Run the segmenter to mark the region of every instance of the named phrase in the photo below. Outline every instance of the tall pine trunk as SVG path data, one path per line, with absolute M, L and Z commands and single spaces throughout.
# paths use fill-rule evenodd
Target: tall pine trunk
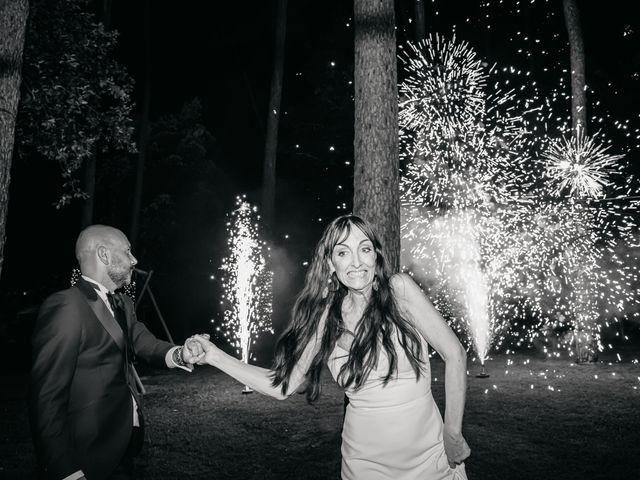
M 414 0 L 414 37 L 416 42 L 426 39 L 426 28 L 425 9 L 423 0 Z
M 578 130 L 585 135 L 587 134 L 587 115 L 585 67 L 585 57 L 582 32 L 577 4 L 575 0 L 563 0 L 564 17 L 568 35 L 570 50 L 571 80 L 571 108 L 572 130 L 573 134 L 577 136 Z
M 131 215 L 131 221 L 129 235 L 129 240 L 133 250 L 137 245 L 139 230 L 139 222 L 141 213 L 144 182 L 144 173 L 150 133 L 149 111 L 150 107 L 151 87 L 151 50 L 150 27 L 150 5 L 149 0 L 145 0 L 144 15 L 144 27 L 145 55 L 144 66 L 145 70 L 144 85 L 144 91 L 140 117 L 138 147 L 138 155 L 136 167 L 136 173 Z
M 96 175 L 99 151 L 99 147 L 97 144 L 92 154 L 85 162 L 84 168 L 82 189 L 87 196 L 83 202 L 81 216 L 81 228 L 83 229 L 94 223 L 95 200 L 96 190 Z M 103 0 L 100 14 L 101 20 L 105 30 L 109 30 L 110 26 L 112 0 Z
M 95 204 L 96 171 L 98 151 L 98 146 L 95 145 L 92 153 L 85 161 L 83 172 L 83 185 L 82 190 L 87 196 L 84 200 L 82 205 L 81 220 L 81 228 L 83 229 L 92 224 Z
M 278 0 L 277 5 L 274 52 L 274 58 L 272 74 L 270 96 L 267 120 L 263 169 L 262 200 L 262 215 L 264 223 L 269 229 L 273 228 L 275 205 L 276 183 L 276 165 L 278 141 L 278 135 L 283 79 L 284 52 L 286 32 L 286 22 L 287 0 Z
M 26 23 L 29 10 L 28 0 L 1 0 L 0 5 L 0 274 L 1 276 L 4 257 L 4 248 L 6 237 L 6 226 L 9 195 L 10 174 L 14 147 L 15 131 L 15 123 L 20 95 L 20 90 L 22 63 Z
M 103 0 L 101 13 L 103 24 L 106 30 L 110 30 L 110 24 L 112 4 L 112 0 Z
M 371 222 L 383 240 L 390 266 L 394 272 L 399 270 L 400 244 L 399 163 L 398 134 L 398 107 L 395 20 L 393 0 L 354 0 L 355 37 L 355 53 L 354 76 L 355 90 L 354 175 L 354 213 Z
M 572 136 L 587 135 L 587 112 L 585 66 L 585 55 L 579 11 L 576 0 L 563 0 L 563 8 L 570 49 L 571 81 L 571 112 Z M 588 308 L 586 313 L 578 313 L 574 319 L 575 328 L 574 333 L 575 339 L 576 363 L 596 362 L 598 358 L 598 330 L 597 317 L 596 319 Z M 579 275 L 577 280 L 574 284 L 574 289 L 580 288 L 586 280 L 581 279 Z

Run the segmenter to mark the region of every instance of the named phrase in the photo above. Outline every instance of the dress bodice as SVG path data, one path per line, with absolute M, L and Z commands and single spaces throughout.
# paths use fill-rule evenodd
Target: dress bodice
M 430 368 L 428 358 L 427 343 L 423 342 L 423 354 L 424 366 L 420 378 L 416 378 L 416 374 L 403 349 L 396 340 L 394 344 L 397 357 L 397 371 L 393 373 L 391 378 L 385 386 L 384 379 L 389 369 L 389 358 L 383 349 L 378 355 L 378 361 L 361 387 L 356 390 L 351 386 L 344 391 L 353 407 L 376 408 L 397 407 L 406 402 L 411 402 L 430 393 Z M 347 360 L 349 353 L 337 344 L 328 360 L 328 367 L 333 377 L 337 381 L 341 367 Z

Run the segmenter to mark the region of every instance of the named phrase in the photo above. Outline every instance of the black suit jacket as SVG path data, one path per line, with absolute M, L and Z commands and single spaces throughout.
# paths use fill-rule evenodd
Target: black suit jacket
M 131 363 L 126 361 L 124 335 L 122 330 L 92 286 L 81 278 L 72 288 L 58 292 L 47 298 L 41 306 L 32 339 L 33 354 L 29 398 L 29 416 L 37 456 L 46 478 L 61 479 L 81 468 L 89 480 L 107 478 L 122 459 L 131 436 L 133 412 L 132 393 L 141 407 L 133 379 Z M 172 344 L 159 340 L 141 323 L 136 320 L 133 302 L 125 296 L 125 308 L 130 346 L 135 355 L 155 366 L 166 367 L 165 356 Z

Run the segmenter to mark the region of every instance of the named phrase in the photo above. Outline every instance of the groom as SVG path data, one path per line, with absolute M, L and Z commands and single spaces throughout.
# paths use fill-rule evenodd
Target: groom
M 82 231 L 77 239 L 75 253 L 83 275 L 73 287 L 56 293 L 45 300 L 40 309 L 32 340 L 33 354 L 29 398 L 30 421 L 36 452 L 44 478 L 62 480 L 89 479 L 132 478 L 133 458 L 141 448 L 144 435 L 144 421 L 142 399 L 136 386 L 132 362 L 136 356 L 157 367 L 182 368 L 189 371 L 203 357 L 199 342 L 188 341 L 188 349 L 158 339 L 141 323 L 137 321 L 133 303 L 129 297 L 112 292 L 130 282 L 132 272 L 137 261 L 132 254 L 128 240 L 122 232 L 109 226 L 93 225 Z

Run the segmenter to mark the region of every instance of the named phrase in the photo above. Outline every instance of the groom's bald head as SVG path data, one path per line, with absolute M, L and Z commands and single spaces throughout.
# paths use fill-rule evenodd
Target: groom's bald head
M 98 247 L 102 245 L 113 245 L 116 240 L 123 238 L 127 239 L 122 232 L 116 228 L 104 225 L 93 225 L 86 228 L 80 233 L 76 242 L 75 253 L 77 259 L 81 267 L 94 259 Z

